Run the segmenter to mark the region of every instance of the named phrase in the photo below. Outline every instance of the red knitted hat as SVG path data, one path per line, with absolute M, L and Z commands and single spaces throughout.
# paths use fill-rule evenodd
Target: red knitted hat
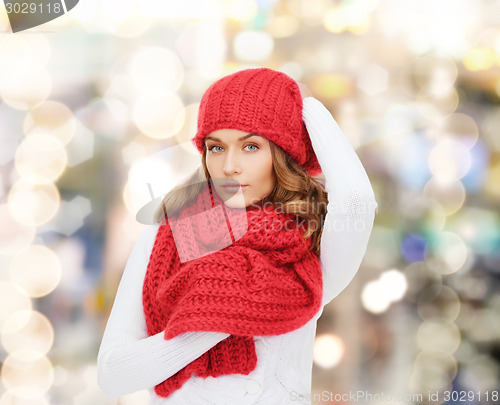
M 287 152 L 309 175 L 314 176 L 320 173 L 321 169 L 313 149 L 302 118 L 302 97 L 297 83 L 284 73 L 265 68 L 243 70 L 224 77 L 210 86 L 202 98 L 199 110 L 197 132 L 192 141 L 201 154 L 203 150 L 205 137 L 213 131 L 221 129 L 235 129 L 264 136 Z

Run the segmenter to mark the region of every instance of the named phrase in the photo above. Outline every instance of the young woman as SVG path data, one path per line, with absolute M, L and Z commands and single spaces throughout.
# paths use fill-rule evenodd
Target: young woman
M 166 196 L 158 213 L 158 223 L 146 229 L 134 247 L 126 265 L 98 354 L 98 383 L 108 396 L 120 396 L 144 389 L 150 389 L 152 404 L 310 404 L 312 362 L 316 323 L 325 305 L 347 286 L 357 271 L 366 249 L 377 205 L 368 177 L 354 150 L 327 109 L 285 74 L 265 68 L 244 70 L 220 79 L 206 91 L 200 105 L 197 134 L 192 141 L 203 156 L 201 170 Z M 326 180 L 324 186 L 315 176 L 322 171 Z

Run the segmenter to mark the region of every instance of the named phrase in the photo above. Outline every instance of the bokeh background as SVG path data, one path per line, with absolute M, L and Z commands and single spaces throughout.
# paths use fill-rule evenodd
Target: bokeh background
M 373 184 L 379 208 L 366 256 L 354 281 L 326 308 L 318 324 L 313 375 L 313 393 L 324 394 L 312 403 L 387 403 L 390 395 L 394 404 L 431 403 L 427 394 L 439 392 L 438 403 L 497 404 L 500 376 L 500 134 L 500 1 L 494 0 L 161 0 L 82 0 L 69 14 L 41 26 L 12 35 L 4 7 L 0 10 L 0 405 L 75 405 L 148 404 L 146 390 L 116 400 L 105 397 L 96 385 L 96 355 L 115 292 L 131 248 L 148 223 L 135 219 L 139 208 L 175 184 L 200 161 L 188 142 L 194 133 L 198 103 L 205 89 L 216 79 L 239 69 L 264 66 L 283 71 L 308 86 L 333 114 L 361 159 Z M 445 401 L 444 390 L 456 390 L 455 398 Z

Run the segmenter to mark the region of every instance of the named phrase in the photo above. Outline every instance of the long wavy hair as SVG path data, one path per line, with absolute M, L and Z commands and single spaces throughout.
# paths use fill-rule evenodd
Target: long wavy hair
M 304 238 L 311 238 L 311 249 L 316 255 L 320 256 L 320 244 L 324 221 L 327 212 L 328 194 L 324 189 L 324 184 L 317 178 L 309 175 L 279 146 L 269 140 L 272 157 L 273 169 L 276 180 L 273 190 L 258 203 L 265 205 L 270 203 L 282 212 L 296 215 L 297 221 L 305 229 Z M 155 222 L 159 223 L 168 215 L 174 215 L 189 202 L 193 200 L 205 186 L 210 176 L 206 163 L 207 148 L 205 146 L 202 153 L 202 165 L 189 178 L 166 194 L 154 215 Z

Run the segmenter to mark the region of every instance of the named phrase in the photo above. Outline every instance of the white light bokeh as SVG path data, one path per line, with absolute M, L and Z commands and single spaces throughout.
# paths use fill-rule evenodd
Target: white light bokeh
M 29 349 L 35 351 L 32 353 L 41 357 L 48 353 L 52 346 L 54 341 L 54 331 L 51 323 L 45 315 L 37 311 L 27 310 L 23 310 L 12 313 L 5 321 L 4 325 L 0 332 L 2 344 L 7 353 L 14 353 L 23 350 Z
M 60 202 L 60 196 L 59 191 L 53 183 L 38 184 L 34 184 L 23 179 L 21 179 L 13 184 L 8 194 L 7 201 L 9 209 L 13 217 L 19 222 L 28 226 L 37 226 L 46 223 L 52 219 L 58 210 Z
M 184 69 L 182 64 L 177 55 L 167 48 L 157 46 L 141 47 L 133 56 L 128 65 L 128 70 L 133 83 L 140 91 L 159 90 L 174 92 L 180 88 L 183 82 L 184 76 Z
M 364 308 L 373 313 L 378 314 L 386 311 L 391 304 L 401 299 L 404 295 L 408 287 L 406 277 L 399 270 L 391 269 L 382 273 L 378 279 L 367 283 L 364 287 L 361 294 L 361 300 Z
M 50 293 L 56 288 L 60 281 L 62 273 L 62 267 L 59 258 L 52 250 L 45 246 L 41 245 L 30 245 L 12 258 L 9 269 L 10 277 L 13 282 L 17 283 L 32 297 L 41 297 Z
M 0 227 L 0 254 L 4 254 L 9 255 L 14 254 L 28 246 L 34 239 L 36 231 L 34 226 L 28 226 L 21 223 L 15 219 L 10 210 L 8 204 L 0 204 L 0 224 L 3 224 Z
M 332 368 L 338 365 L 344 355 L 345 349 L 343 341 L 337 336 L 333 334 L 324 334 L 316 337 L 314 343 L 313 359 L 315 364 L 325 369 Z
M 0 281 L 0 332 L 4 328 L 6 320 L 13 312 L 24 310 L 31 310 L 32 306 L 31 300 L 26 292 L 16 283 L 8 281 Z
M 448 139 L 439 142 L 433 147 L 429 154 L 428 162 L 430 170 L 435 177 L 440 178 L 446 181 L 455 180 L 459 179 L 465 176 L 471 167 L 471 157 L 468 148 L 458 141 Z
M 447 178 L 433 177 L 425 184 L 422 193 L 424 197 L 430 198 L 436 201 L 440 204 L 446 215 L 450 215 L 458 211 L 464 204 L 466 196 L 466 191 L 464 185 L 460 180 Z
M 138 97 L 133 106 L 133 119 L 138 128 L 146 135 L 152 138 L 160 139 L 170 137 L 174 135 L 183 127 L 185 114 L 183 102 L 176 94 L 163 91 L 150 90 Z
M 243 31 L 236 35 L 234 40 L 233 49 L 236 56 L 240 61 L 247 62 L 262 62 L 269 58 L 274 48 L 274 40 L 268 33 L 260 31 Z
M 35 183 L 47 183 L 55 181 L 63 172 L 67 164 L 67 153 L 62 143 L 56 138 L 45 133 L 38 133 L 25 138 L 19 146 L 16 152 L 15 161 L 16 169 L 21 176 L 28 181 Z
M 70 108 L 63 103 L 51 100 L 47 100 L 31 109 L 26 115 L 23 125 L 24 134 L 36 133 L 37 130 L 45 130 L 50 132 L 50 135 L 56 138 L 65 146 L 73 137 L 76 131 L 76 125 L 74 116 Z
M 38 352 L 30 349 L 24 349 L 9 354 L 5 359 L 1 371 L 1 378 L 5 387 L 13 392 L 17 396 L 24 398 L 36 398 L 41 396 L 49 390 L 53 381 L 53 366 L 49 359 Z

